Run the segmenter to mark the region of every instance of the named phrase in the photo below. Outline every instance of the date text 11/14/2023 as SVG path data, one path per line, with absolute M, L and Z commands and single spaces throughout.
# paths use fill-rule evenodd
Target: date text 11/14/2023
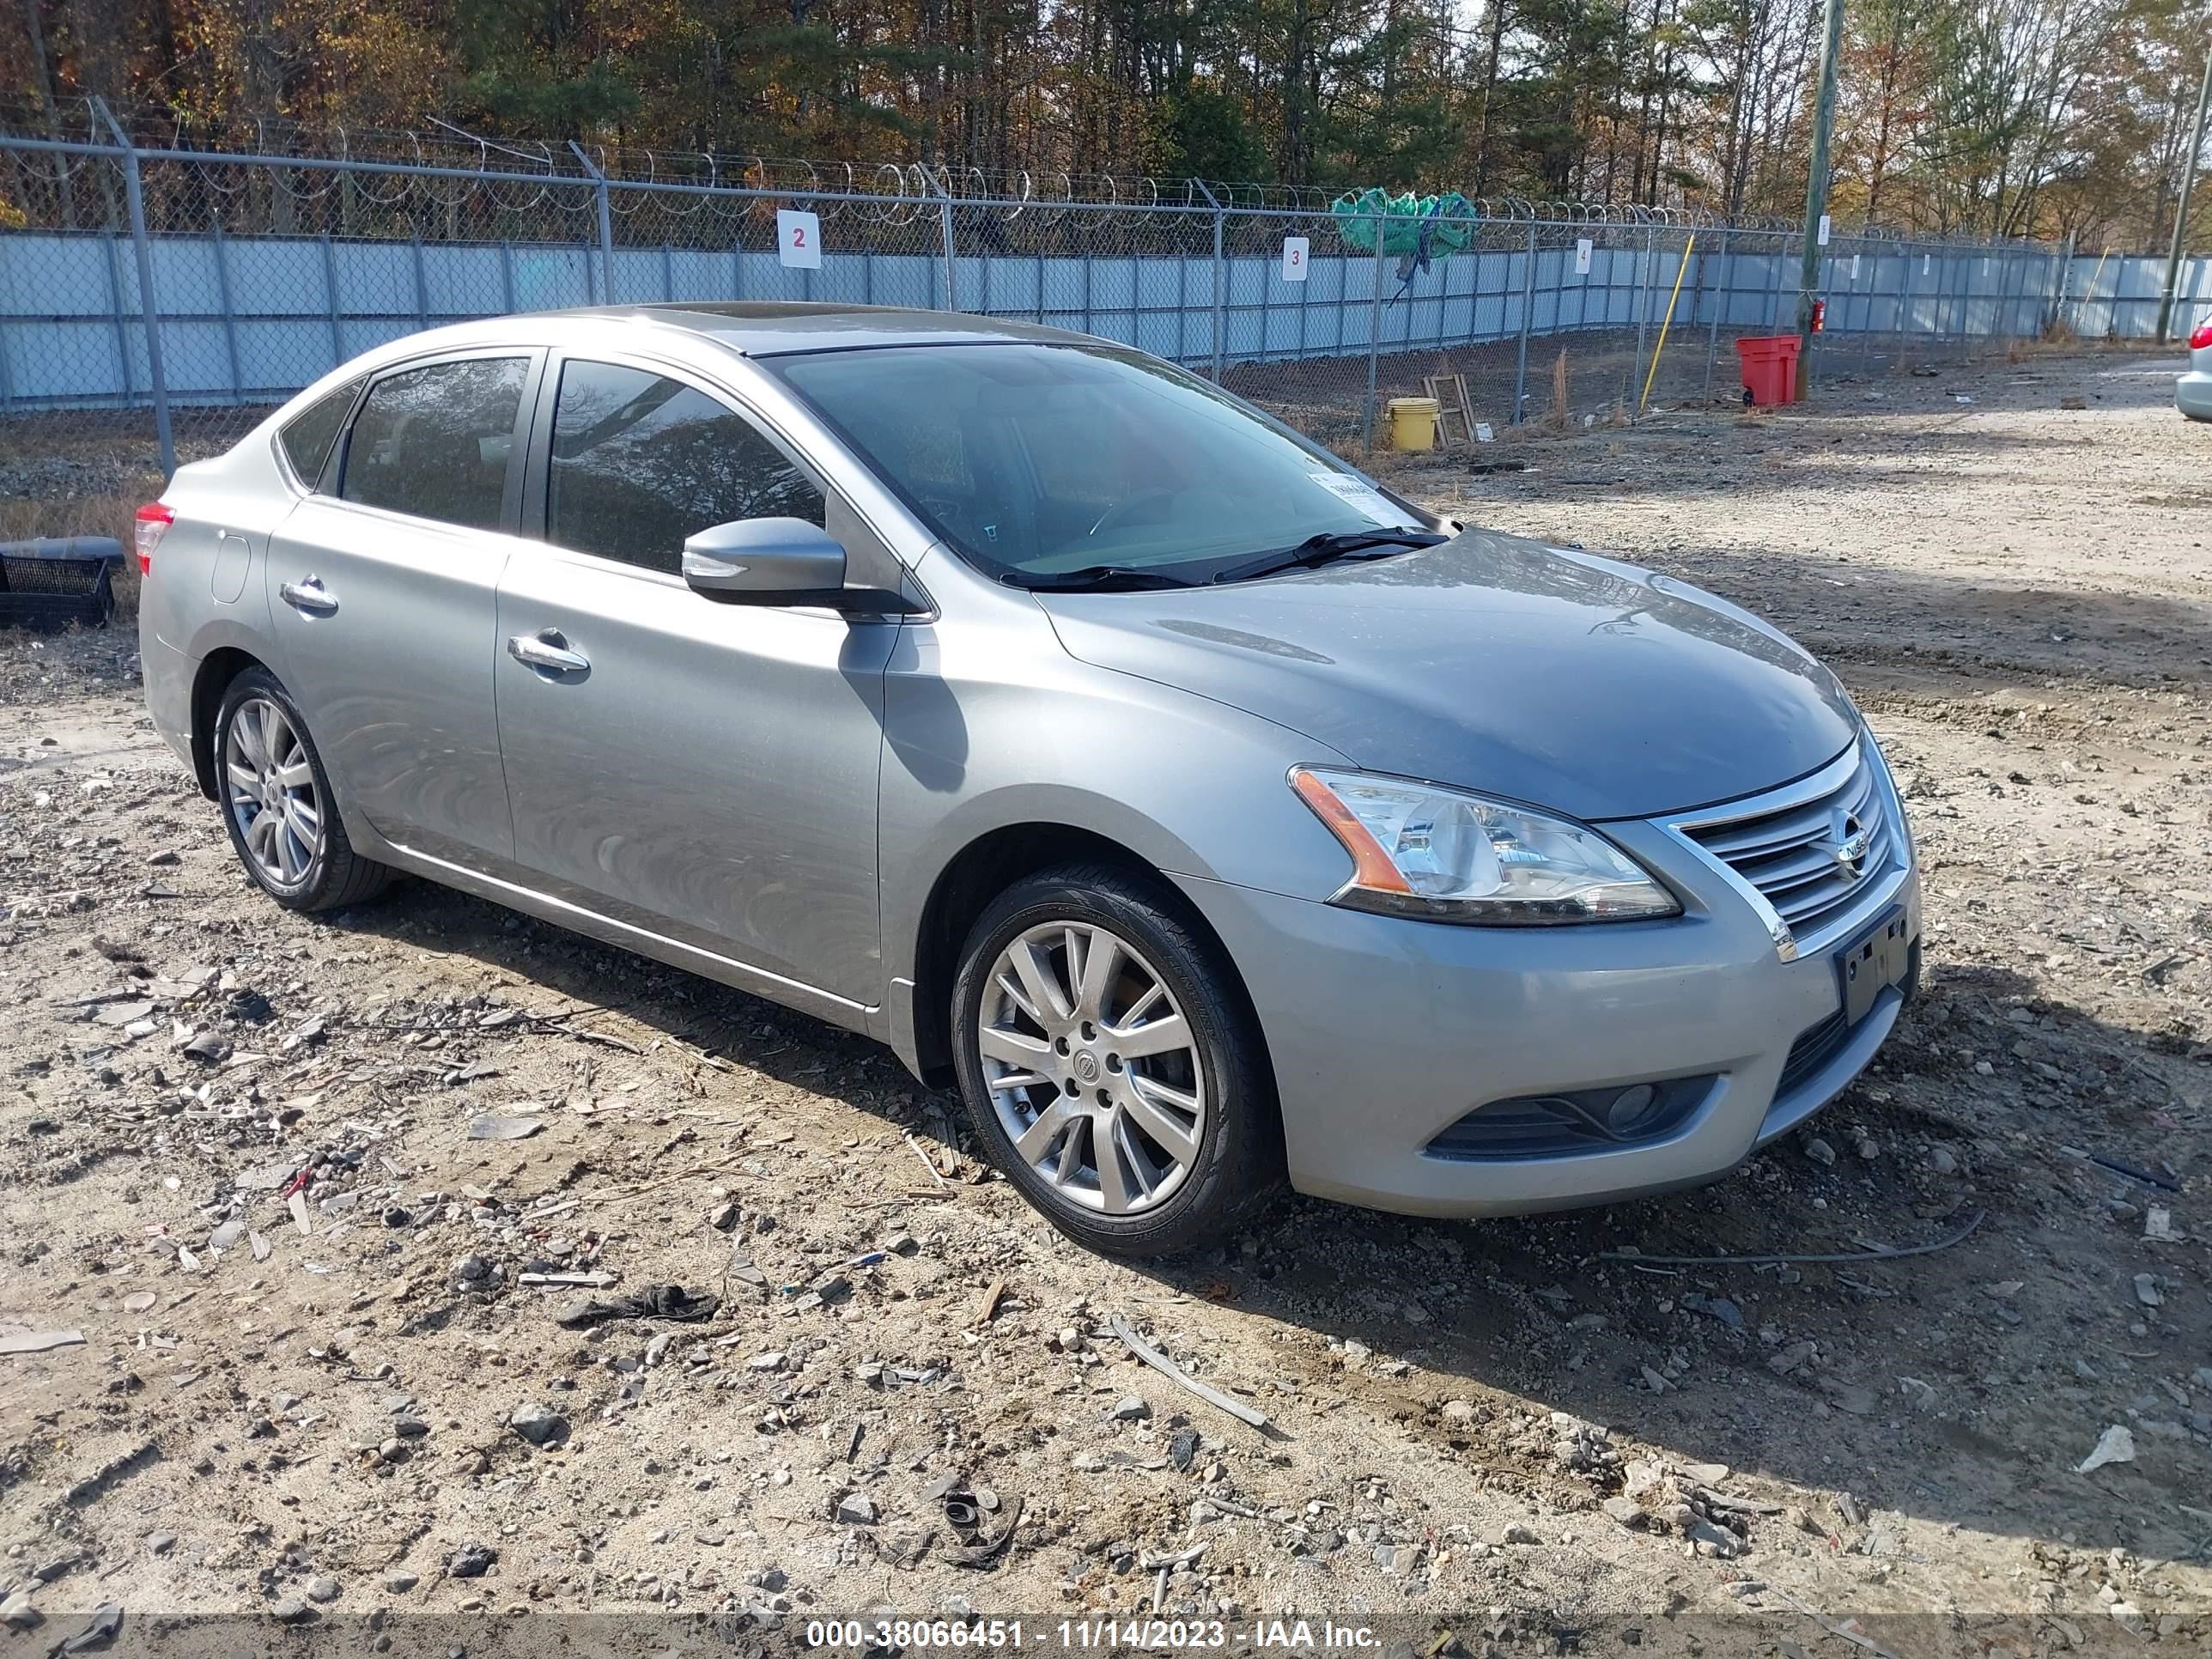
M 1381 1649 L 1383 1637 L 1368 1626 L 1326 1620 L 1271 1619 L 1238 1620 L 1139 1618 L 1032 1619 L 1007 1618 L 913 1619 L 872 1617 L 809 1620 L 804 1629 L 806 1647 L 868 1654 L 973 1649 L 1080 1653 L 1133 1650 L 1166 1651 L 1192 1650 L 1316 1651 Z

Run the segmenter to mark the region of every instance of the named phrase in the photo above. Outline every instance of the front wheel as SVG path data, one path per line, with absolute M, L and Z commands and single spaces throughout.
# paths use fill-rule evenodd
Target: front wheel
M 252 668 L 236 677 L 226 689 L 217 715 L 214 736 L 218 793 L 233 846 L 250 877 L 270 896 L 287 908 L 310 912 L 357 903 L 383 890 L 395 872 L 354 851 L 337 814 L 331 784 L 298 707 L 280 681 L 264 669 Z
M 1042 872 L 1012 886 L 988 907 L 972 929 L 954 986 L 955 1059 L 967 1111 L 993 1161 L 1062 1231 L 1101 1254 L 1141 1259 L 1216 1243 L 1262 1208 L 1281 1184 L 1281 1141 L 1271 1077 L 1254 1021 L 1228 967 L 1153 884 L 1109 866 L 1077 866 Z

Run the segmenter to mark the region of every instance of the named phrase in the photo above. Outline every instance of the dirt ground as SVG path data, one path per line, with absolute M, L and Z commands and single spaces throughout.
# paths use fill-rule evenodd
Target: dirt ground
M 1616 551 L 1755 606 L 1836 664 L 1888 748 L 1919 837 L 1929 928 L 1925 992 L 1871 1073 L 1805 1132 L 1704 1190 L 1586 1214 L 1468 1225 L 1408 1221 L 1291 1199 L 1230 1251 L 1144 1271 L 1103 1263 L 1061 1241 L 965 1148 L 950 1108 L 859 1038 L 420 883 L 330 920 L 301 920 L 249 894 L 209 805 L 144 721 L 128 634 L 0 641 L 0 1331 L 77 1331 L 82 1343 L 0 1357 L 1 1652 L 46 1652 L 108 1604 L 123 1608 L 118 1647 L 165 1650 L 200 1616 L 239 1652 L 436 1632 L 436 1651 L 580 1642 L 568 1615 L 625 1616 L 641 1641 L 794 1642 L 823 1616 L 1022 1615 L 1033 1631 L 1108 1610 L 1223 1620 L 1231 1647 L 1261 1618 L 1331 1615 L 1419 1652 L 2016 1653 L 2212 1647 L 2212 432 L 2174 417 L 2169 366 L 2087 352 L 1843 383 L 1786 414 L 1668 410 L 1634 429 L 1520 436 L 1465 456 L 1388 468 L 1392 482 L 1474 520 Z M 567 1304 L 672 1283 L 722 1298 L 711 1319 L 557 1322 Z M 1251 1429 L 1134 1358 L 1115 1320 L 1270 1422 Z M 1897 1259 L 1680 1267 L 1662 1256 L 1843 1255 L 1939 1244 Z M 471 1139 L 480 1115 L 526 1119 L 526 1139 Z M 618 1274 L 599 1291 L 526 1282 L 561 1272 Z

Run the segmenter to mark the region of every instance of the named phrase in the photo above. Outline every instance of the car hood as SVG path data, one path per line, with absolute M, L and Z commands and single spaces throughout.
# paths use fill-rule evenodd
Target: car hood
M 1654 573 L 1511 537 L 1471 530 L 1431 549 L 1217 587 L 1109 593 L 1037 593 L 1066 649 L 1078 659 L 1186 690 L 1299 731 L 1366 769 L 1474 788 L 1591 820 L 1653 815 L 1753 793 L 1818 769 L 1852 741 L 1858 718 L 1835 677 L 1785 636 L 1724 600 Z

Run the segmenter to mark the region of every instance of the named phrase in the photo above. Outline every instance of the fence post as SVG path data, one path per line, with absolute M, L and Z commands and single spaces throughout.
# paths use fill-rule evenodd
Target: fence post
M 945 309 L 954 312 L 959 310 L 956 264 L 957 241 L 953 205 L 948 191 L 933 171 L 926 173 L 939 195 L 945 278 Z
M 133 397 L 133 379 L 128 319 L 116 231 L 111 222 L 100 244 L 110 305 L 119 392 L 122 404 L 127 407 Z
M 1861 340 L 1861 374 L 1865 374 L 1871 369 L 1874 302 L 1878 295 L 1881 262 L 1879 251 L 1868 254 L 1869 240 L 1862 236 L 1855 258 L 1862 261 L 1871 258 L 1873 264 L 1869 275 L 1869 288 L 1868 294 L 1861 302 L 1860 323 Z M 1852 282 L 1853 297 L 1857 298 L 1857 280 L 1855 275 Z
M 2075 238 L 2070 233 L 2060 248 L 2054 249 L 2054 256 L 2058 261 L 2057 279 L 2052 286 L 2053 296 L 2046 333 L 2053 331 L 2063 317 L 2069 290 L 2074 256 Z
M 576 141 L 570 140 L 569 147 L 594 183 L 601 267 L 600 303 L 612 305 L 612 243 L 609 185 L 606 178 Z
M 1904 364 L 1910 352 L 1915 317 L 1914 294 L 1917 275 L 1911 264 L 1911 255 L 1914 249 L 1913 243 L 1903 243 L 1905 262 L 1897 321 L 1897 355 L 1899 364 Z
M 1703 395 L 1705 403 L 1710 406 L 1717 354 L 1717 332 L 1723 312 L 1728 309 L 1734 290 L 1729 243 L 1729 230 L 1724 227 L 1720 234 L 1717 253 L 1720 276 L 1728 285 L 1724 292 L 1726 298 L 1717 292 L 1709 323 L 1707 358 Z
M 210 222 L 213 263 L 225 343 L 227 361 L 231 377 L 234 406 L 245 404 L 235 312 L 228 271 L 228 263 L 219 212 L 211 215 Z
M 430 326 L 426 264 L 420 233 L 418 229 L 410 232 L 410 242 L 416 299 L 416 312 L 418 327 L 426 330 Z
M 1512 413 L 1513 424 L 1520 424 L 1525 418 L 1526 390 L 1528 345 L 1531 333 L 1538 249 L 1537 222 L 1532 217 L 1528 230 L 1522 295 L 1523 302 L 1516 353 L 1516 391 Z
M 1375 219 L 1375 241 L 1370 336 L 1363 416 L 1363 453 L 1372 453 L 1378 379 L 1380 337 L 1383 308 L 1384 264 L 1384 244 L 1388 215 L 1377 215 Z
M 955 311 L 958 310 L 956 260 L 957 242 L 953 207 L 948 194 L 940 203 L 941 229 L 944 249 L 945 308 Z
M 132 234 L 140 305 L 147 352 L 149 393 L 153 403 L 158 452 L 165 478 L 174 474 L 177 465 L 165 374 L 137 151 L 103 100 L 94 97 L 92 103 L 124 155 L 127 210 Z
M 319 237 L 327 313 L 331 347 L 331 368 L 336 368 L 345 361 L 339 291 L 332 241 L 328 231 L 324 231 Z M 510 294 L 507 311 L 514 310 Z
M 1224 369 L 1225 300 L 1224 218 L 1222 205 L 1202 179 L 1194 178 L 1191 182 L 1206 201 L 1212 211 L 1212 378 L 1218 386 L 1221 381 Z
M 1636 289 L 1637 331 L 1636 355 L 1627 390 L 1633 391 L 1642 380 L 1651 288 L 1650 279 L 1656 256 L 1656 227 L 1649 227 Z M 1641 414 L 1638 404 L 1630 404 L 1629 409 L 1630 423 L 1634 424 Z

